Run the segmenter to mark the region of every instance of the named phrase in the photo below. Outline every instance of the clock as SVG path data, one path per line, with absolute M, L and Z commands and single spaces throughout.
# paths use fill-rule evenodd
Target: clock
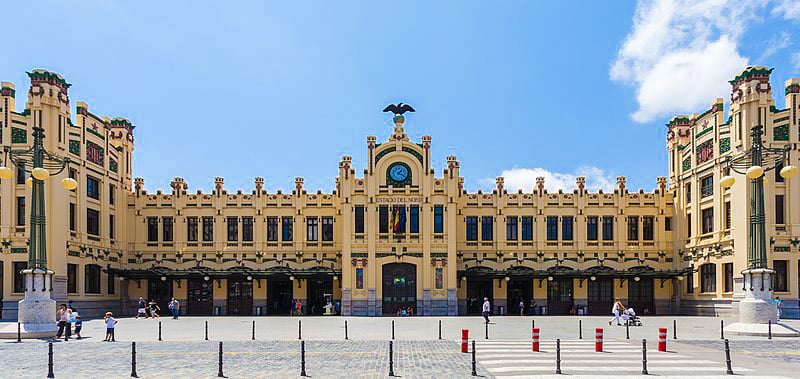
M 409 175 L 409 171 L 406 165 L 396 164 L 389 169 L 389 175 L 392 180 L 399 183 L 405 181 Z

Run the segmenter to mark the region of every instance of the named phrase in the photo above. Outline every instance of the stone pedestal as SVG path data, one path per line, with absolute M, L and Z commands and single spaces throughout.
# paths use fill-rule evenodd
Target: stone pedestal
M 800 336 L 800 332 L 786 325 L 777 323 L 777 305 L 773 299 L 772 277 L 776 271 L 766 268 L 750 269 L 743 271 L 745 297 L 740 301 L 738 306 L 739 322 L 726 326 L 725 331 L 734 334 L 764 336 L 768 334 L 770 325 L 774 336 Z
M 53 271 L 38 269 L 28 269 L 21 271 L 25 277 L 25 298 L 19 302 L 18 320 L 21 325 L 21 338 L 52 338 L 56 336 L 57 327 L 55 322 L 56 312 L 56 302 L 51 297 Z M 0 338 L 17 338 L 17 326 L 13 326 L 0 331 Z

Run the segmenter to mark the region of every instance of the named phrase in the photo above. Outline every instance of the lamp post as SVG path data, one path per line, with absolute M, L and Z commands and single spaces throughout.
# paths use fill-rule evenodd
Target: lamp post
M 728 157 L 727 162 L 728 168 L 736 173 L 743 174 L 750 180 L 749 229 L 747 267 L 743 272 L 745 297 L 739 304 L 739 323 L 728 326 L 727 330 L 744 334 L 758 334 L 768 323 L 777 321 L 777 307 L 772 298 L 774 270 L 769 267 L 767 258 L 764 195 L 764 173 L 777 168 L 786 161 L 789 148 L 775 148 L 765 147 L 762 141 L 763 125 L 756 125 L 751 130 L 752 143 L 750 148 L 735 156 Z M 798 170 L 796 166 L 787 165 L 778 173 L 787 180 L 797 175 Z M 720 183 L 723 188 L 730 188 L 736 180 L 728 175 L 721 178 Z
M 0 168 L 0 179 L 11 179 L 14 171 L 5 165 L 9 161 L 15 166 L 31 174 L 31 201 L 28 267 L 21 272 L 25 277 L 25 297 L 19 302 L 18 319 L 22 328 L 22 334 L 29 338 L 54 337 L 56 330 L 54 319 L 56 308 L 55 301 L 51 299 L 53 271 L 47 268 L 45 199 L 44 192 L 44 182 L 52 176 L 63 172 L 68 166 L 71 160 L 48 152 L 43 146 L 44 130 L 41 126 L 34 126 L 32 133 L 34 141 L 30 148 L 13 150 L 9 147 L 4 147 L 4 164 Z M 70 190 L 77 188 L 77 182 L 71 178 L 65 178 L 60 182 L 64 188 Z M 29 161 L 32 166 L 26 166 Z

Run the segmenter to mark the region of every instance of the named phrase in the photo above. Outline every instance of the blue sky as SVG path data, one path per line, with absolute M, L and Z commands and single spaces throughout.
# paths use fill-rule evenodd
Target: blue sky
M 167 189 L 171 177 L 184 176 L 191 189 L 212 189 L 214 176 L 225 176 L 227 190 L 252 190 L 254 176 L 265 176 L 268 191 L 293 189 L 293 177 L 303 175 L 308 191 L 333 189 L 340 156 L 352 155 L 359 176 L 366 163 L 366 135 L 387 139 L 392 130 L 390 116 L 380 112 L 386 104 L 403 101 L 418 110 L 407 117 L 406 130 L 414 141 L 431 134 L 434 167 L 440 176 L 447 155 L 458 155 L 468 190 L 492 189 L 496 175 L 505 175 L 507 187 L 531 190 L 536 176 L 546 175 L 548 188 L 573 189 L 575 174 L 587 175 L 590 187 L 612 187 L 616 175 L 627 175 L 629 188 L 654 189 L 657 176 L 666 175 L 665 124 L 675 113 L 702 113 L 717 96 L 729 99 L 728 79 L 750 63 L 774 66 L 773 80 L 778 106 L 783 107 L 783 82 L 800 71 L 800 2 L 783 0 L 737 1 L 660 1 L 560 2 L 521 1 L 287 2 L 16 2 L 3 6 L 5 36 L 0 63 L 0 79 L 16 83 L 18 112 L 23 106 L 28 81 L 25 72 L 40 67 L 62 74 L 71 84 L 71 102 L 86 101 L 94 114 L 129 118 L 137 127 L 134 175 L 144 177 L 148 190 Z

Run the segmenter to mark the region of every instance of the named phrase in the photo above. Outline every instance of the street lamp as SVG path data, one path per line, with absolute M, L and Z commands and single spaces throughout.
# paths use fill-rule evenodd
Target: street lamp
M 43 145 L 44 129 L 40 126 L 32 127 L 33 145 L 26 149 L 13 149 L 7 145 L 3 149 L 3 161 L 0 167 L 0 179 L 11 179 L 15 172 L 8 166 L 9 162 L 23 171 L 31 174 L 26 183 L 31 190 L 30 231 L 29 236 L 28 267 L 20 272 L 25 276 L 25 297 L 19 302 L 18 320 L 26 336 L 33 338 L 54 336 L 56 329 L 52 319 L 56 307 L 55 301 L 51 299 L 53 271 L 47 268 L 46 235 L 46 218 L 44 189 L 44 183 L 51 176 L 60 174 L 70 165 L 70 158 L 61 157 L 46 150 Z M 70 180 L 62 180 L 62 186 L 67 189 L 73 189 L 78 186 L 74 179 L 66 178 Z
M 777 307 L 772 298 L 772 280 L 775 270 L 768 267 L 766 240 L 764 195 L 764 173 L 777 168 L 787 160 L 789 146 L 782 148 L 765 147 L 762 141 L 763 125 L 755 125 L 751 131 L 752 143 L 749 149 L 727 159 L 727 167 L 738 174 L 744 174 L 750 182 L 749 228 L 747 269 L 743 270 L 745 297 L 740 303 L 739 309 L 740 325 L 733 324 L 733 330 L 740 330 L 744 333 L 753 332 L 754 324 L 765 324 L 777 322 Z M 779 173 L 784 178 L 789 179 L 797 175 L 798 168 L 787 164 Z M 735 182 L 734 177 L 729 175 L 722 178 L 720 182 L 724 188 L 731 187 Z

